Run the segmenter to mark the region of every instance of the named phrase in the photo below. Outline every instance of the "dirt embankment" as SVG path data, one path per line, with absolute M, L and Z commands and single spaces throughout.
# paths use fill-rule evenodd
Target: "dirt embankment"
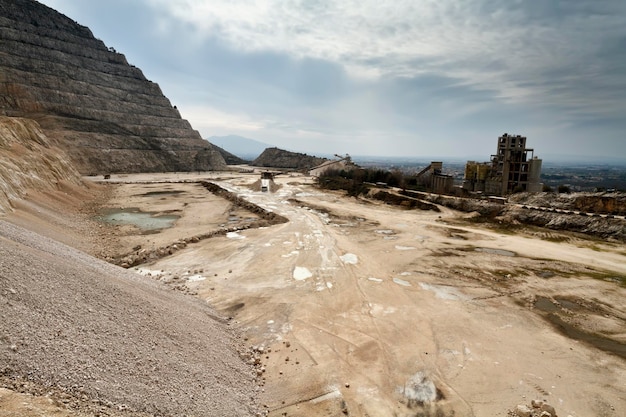
M 255 204 L 251 203 L 240 197 L 238 195 L 227 190 L 214 183 L 207 181 L 202 181 L 201 184 L 208 190 L 214 194 L 226 199 L 232 202 L 236 205 L 259 215 L 262 219 L 266 220 L 268 226 L 269 225 L 278 224 L 288 222 L 287 218 L 276 213 L 267 210 Z
M 595 193 L 522 193 L 511 195 L 509 201 L 515 203 L 546 207 L 565 210 L 582 211 L 588 213 L 593 213 L 619 215 L 626 215 L 626 193 L 618 192 L 599 192 Z
M 368 194 L 368 196 L 374 199 L 385 202 L 386 204 L 397 205 L 404 208 L 410 209 L 431 210 L 437 212 L 441 211 L 436 205 L 425 201 L 423 199 L 408 195 L 409 194 L 401 195 L 396 193 L 378 190 Z
M 477 213 L 476 221 L 496 222 L 513 226 L 522 224 L 547 228 L 553 230 L 576 232 L 592 236 L 626 242 L 626 221 L 612 216 L 589 215 L 594 207 L 608 207 L 601 202 L 605 200 L 603 195 L 579 193 L 575 195 L 562 195 L 551 193 L 522 193 L 511 196 L 508 204 L 491 203 L 487 200 L 474 199 L 405 191 L 404 194 L 429 201 L 433 203 L 464 212 L 471 213 Z M 579 213 L 569 212 L 556 212 L 556 208 L 563 210 L 583 210 L 577 207 L 586 207 L 590 212 L 583 211 Z M 550 208 L 548 210 L 539 210 L 534 207 Z M 617 196 L 614 201 L 620 201 L 621 197 Z
M 27 194 L 27 190 L 38 190 L 42 191 L 58 190 L 60 182 L 68 182 L 74 184 L 81 184 L 81 177 L 71 164 L 66 154 L 54 146 L 41 129 L 38 123 L 29 119 L 9 117 L 0 117 L 0 214 L 10 211 L 12 202 L 19 200 Z
M 547 228 L 553 230 L 557 230 L 581 233 L 606 239 L 613 239 L 622 242 L 626 242 L 626 222 L 622 219 L 609 218 L 589 216 L 585 214 L 564 214 L 551 212 L 547 212 L 516 207 L 507 207 L 502 216 L 498 217 L 498 220 L 513 224 L 519 223 Z

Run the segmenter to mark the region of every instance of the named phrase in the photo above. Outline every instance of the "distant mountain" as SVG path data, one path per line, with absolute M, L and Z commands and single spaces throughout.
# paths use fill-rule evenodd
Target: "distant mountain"
M 252 160 L 256 158 L 267 148 L 273 147 L 274 145 L 269 144 L 243 137 L 234 135 L 229 135 L 227 136 L 212 136 L 206 139 L 211 143 L 218 146 L 231 153 L 243 159 Z

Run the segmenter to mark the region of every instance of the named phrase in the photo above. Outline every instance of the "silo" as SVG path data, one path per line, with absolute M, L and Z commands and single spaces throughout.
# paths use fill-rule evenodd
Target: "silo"
M 465 170 L 465 174 L 464 179 L 472 181 L 476 179 L 476 171 L 477 163 L 473 161 L 469 161 L 466 163 Z
M 531 183 L 536 183 L 540 182 L 542 164 L 542 160 L 536 157 L 533 158 L 533 159 L 529 161 L 529 172 L 528 181 Z
M 477 169 L 477 179 L 480 181 L 485 181 L 488 175 L 490 166 L 488 164 L 482 163 L 483 164 L 478 164 Z

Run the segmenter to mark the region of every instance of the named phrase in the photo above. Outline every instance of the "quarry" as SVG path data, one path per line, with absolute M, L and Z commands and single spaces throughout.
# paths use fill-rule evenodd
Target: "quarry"
M 310 176 L 295 172 L 274 177 L 273 192 L 260 191 L 260 173 L 221 172 L 205 173 L 128 174 L 82 178 L 90 187 L 65 186 L 59 191 L 32 191 L 3 217 L 3 248 L 27 244 L 24 237 L 15 238 L 16 228 L 38 233 L 31 258 L 37 259 L 41 244 L 69 245 L 112 265 L 98 275 L 106 278 L 117 267 L 139 284 L 178 297 L 165 311 L 149 313 L 152 320 L 179 310 L 178 303 L 205 303 L 227 332 L 235 332 L 226 346 L 216 330 L 205 341 L 211 349 L 228 348 L 194 360 L 187 348 L 199 349 L 197 340 L 186 347 L 180 344 L 191 323 L 180 316 L 165 332 L 154 329 L 155 343 L 165 349 L 156 362 L 175 354 L 180 363 L 162 362 L 158 377 L 148 370 L 106 368 L 102 349 L 128 359 L 115 343 L 132 343 L 138 354 L 150 356 L 135 339 L 148 337 L 143 327 L 136 330 L 141 336 L 108 329 L 106 338 L 82 345 L 80 357 L 34 349 L 37 344 L 70 346 L 81 341 L 82 333 L 106 325 L 95 319 L 73 318 L 79 330 L 75 340 L 19 331 L 3 325 L 5 366 L 1 402 L 16 415 L 28 415 L 35 408 L 81 415 L 183 414 L 187 410 L 204 410 L 211 415 L 402 415 L 510 415 L 521 405 L 533 411 L 531 400 L 546 402 L 561 415 L 620 415 L 623 411 L 624 374 L 624 251 L 620 241 L 531 226 L 511 231 L 473 223 L 474 214 L 439 206 L 439 211 L 401 208 L 368 198 L 354 198 L 318 189 Z M 158 397 L 176 392 L 164 378 L 212 381 L 214 372 L 239 375 L 232 384 L 256 400 L 230 413 L 200 400 L 166 406 Z M 117 295 L 112 306 L 98 286 L 84 287 L 84 271 L 60 278 L 56 285 L 72 284 L 72 292 L 59 297 L 99 298 L 76 305 L 98 317 L 127 303 Z M 37 272 L 3 257 L 3 312 L 23 304 L 26 279 L 18 280 L 15 267 L 38 278 L 30 285 L 49 281 L 51 272 Z M 103 212 L 128 210 L 153 217 L 174 216 L 176 221 L 151 230 L 105 220 Z M 105 389 L 106 382 L 120 372 L 131 381 L 142 381 L 141 395 L 133 395 L 118 381 Z M 207 371 L 172 377 L 183 364 L 203 363 Z M 71 364 L 61 381 L 55 367 L 37 365 L 51 360 Z M 72 317 L 72 304 L 60 303 L 61 307 L 48 306 L 50 314 Z M 67 323 L 45 324 L 60 333 L 70 332 Z M 233 400 L 221 393 L 222 404 L 233 407 Z M 94 377 L 83 378 L 85 363 Z M 123 314 L 135 314 L 132 301 Z M 16 370 L 37 367 L 21 376 Z M 77 392 L 72 378 L 81 378 Z
M 451 178 L 442 173 L 442 162 L 432 162 L 420 175 L 434 188 L 421 192 L 374 181 L 355 194 L 320 186 L 319 175 L 333 161 L 269 148 L 256 165 L 226 165 L 229 156 L 200 137 L 150 80 L 76 22 L 34 1 L 0 1 L 1 56 L 0 181 L 0 416 L 123 417 L 174 416 L 388 416 L 617 417 L 626 415 L 626 197 L 620 192 L 558 194 L 540 191 L 541 160 L 531 155 L 524 136 L 503 134 L 490 163 L 469 162 L 463 194 L 431 192 L 451 190 Z M 348 155 L 338 158 L 342 169 L 353 165 Z

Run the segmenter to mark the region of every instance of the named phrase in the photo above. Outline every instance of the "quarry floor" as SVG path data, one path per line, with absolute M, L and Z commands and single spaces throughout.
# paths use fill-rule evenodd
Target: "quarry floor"
M 624 245 L 550 231 L 530 229 L 513 233 L 473 222 L 470 215 L 442 208 L 440 212 L 403 209 L 314 188 L 310 177 L 293 174 L 276 176 L 274 192 L 260 192 L 258 173 L 114 175 L 109 181 L 110 198 L 103 205 L 111 209 L 134 208 L 154 214 L 180 216 L 172 227 L 148 233 L 131 226 L 100 226 L 88 236 L 92 252 L 101 257 L 117 257 L 142 249 L 149 251 L 220 228 L 242 226 L 242 230 L 182 245 L 172 254 L 131 268 L 138 273 L 205 300 L 242 331 L 250 348 L 242 357 L 256 362 L 263 389 L 261 403 L 271 416 L 506 416 L 518 404 L 530 405 L 532 399 L 546 400 L 562 416 L 626 416 L 626 288 L 619 283 L 626 274 L 626 252 Z M 195 181 L 202 179 L 215 183 L 249 201 L 287 218 L 289 222 L 268 227 L 245 229 L 258 216 L 212 194 Z M 0 406 L 10 398 L 0 390 Z

